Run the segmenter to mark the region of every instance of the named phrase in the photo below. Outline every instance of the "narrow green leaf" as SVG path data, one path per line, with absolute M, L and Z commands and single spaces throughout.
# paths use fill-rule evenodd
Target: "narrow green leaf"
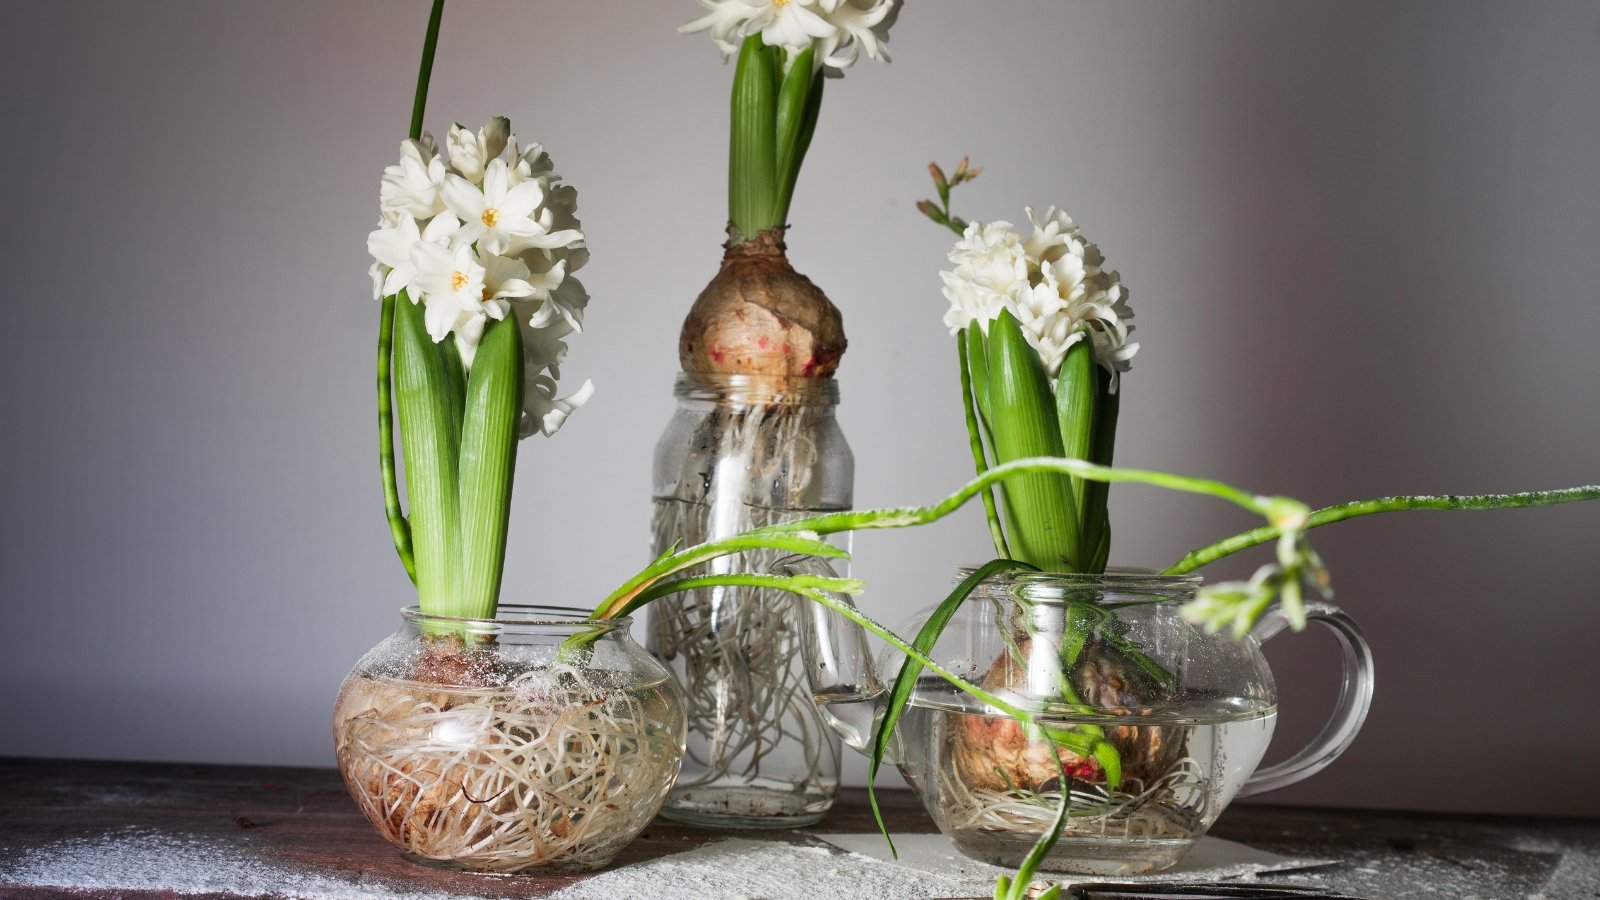
M 963 334 L 967 345 L 966 350 L 969 371 L 972 383 L 972 392 L 977 402 L 977 407 L 985 425 L 992 428 L 987 340 L 980 326 L 974 323 L 964 329 Z
M 874 783 L 895 728 L 914 691 L 923 666 L 911 657 L 906 657 L 890 690 L 882 720 L 874 735 L 869 757 L 869 802 L 878 825 L 894 853 L 894 847 L 875 795 Z M 986 579 L 1001 572 L 1034 567 L 1013 560 L 996 559 L 981 566 L 965 579 L 936 607 L 910 644 L 923 654 L 929 653 L 954 614 L 978 586 Z
M 1059 371 L 1055 394 L 1057 420 L 1064 456 L 1092 461 L 1098 382 L 1091 338 L 1084 329 L 1080 337 L 1067 352 Z M 1090 530 L 1089 524 L 1092 514 L 1088 506 L 1087 487 L 1091 482 L 1071 476 L 1070 482 L 1079 519 L 1078 533 L 1083 543 L 1078 549 L 1077 559 L 1087 562 L 1098 548 L 1099 539 L 1098 530 Z
M 461 563 L 459 522 L 458 463 L 463 400 L 442 353 L 426 332 L 423 308 L 402 292 L 397 300 L 394 353 L 395 400 L 399 416 L 419 603 L 427 614 L 458 615 Z
M 1121 393 L 1112 393 L 1113 375 L 1102 367 L 1095 366 L 1096 389 L 1094 437 L 1090 460 L 1098 465 L 1112 467 Z M 1083 517 L 1087 534 L 1085 541 L 1096 545 L 1089 572 L 1095 574 L 1103 573 L 1108 562 L 1111 545 L 1111 533 L 1108 507 L 1109 483 L 1092 480 L 1086 488 Z
M 815 129 L 818 105 L 812 103 L 813 91 L 820 97 L 823 81 L 821 71 L 813 72 L 814 48 L 808 48 L 795 58 L 780 84 L 777 100 L 776 123 L 776 165 L 777 183 L 773 221 L 777 226 L 786 224 L 793 192 L 804 157 Z
M 1100 532 L 1100 541 L 1089 568 L 1088 572 L 1092 574 L 1103 574 L 1108 566 L 1111 544 L 1112 530 L 1108 521 L 1102 525 Z
M 466 387 L 466 398 L 459 467 L 463 573 L 461 601 L 466 617 L 490 618 L 496 609 L 503 570 L 524 386 L 522 347 L 518 324 L 512 318 L 488 323 L 480 341 Z
M 760 35 L 750 35 L 742 44 L 735 74 L 731 107 L 730 180 L 729 186 L 730 216 L 738 239 L 749 239 L 759 232 L 779 224 L 771 220 L 775 207 L 777 177 L 775 130 L 777 80 L 773 56 L 763 44 Z
M 992 418 L 988 421 L 997 463 L 1034 457 L 1064 457 L 1053 397 L 1036 351 L 1027 343 L 1018 321 L 1006 310 L 989 326 L 989 390 Z M 1077 517 L 1069 478 L 1048 474 L 1014 476 L 1003 481 L 1008 542 L 1013 556 L 1047 571 L 1079 571 Z
M 1059 840 L 1070 814 L 1072 802 L 1070 792 L 1065 789 L 1068 779 L 1057 749 L 1047 742 L 1058 770 L 1062 787 L 1060 800 L 1050 826 L 1036 841 L 1022 862 L 1009 886 L 1008 900 L 1026 900 L 1034 874 L 1043 863 L 1049 852 Z M 1108 781 L 1108 790 L 1114 789 L 1115 782 Z M 1059 894 L 1058 885 L 1053 888 Z M 1106 748 L 1111 745 L 1102 743 Z

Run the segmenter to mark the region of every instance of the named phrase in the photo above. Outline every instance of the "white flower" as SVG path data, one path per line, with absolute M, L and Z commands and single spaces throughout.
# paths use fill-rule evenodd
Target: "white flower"
M 504 254 L 514 238 L 542 235 L 545 229 L 532 217 L 543 202 L 544 192 L 539 182 L 531 179 L 510 187 L 508 168 L 502 160 L 496 159 L 490 162 L 485 172 L 481 189 L 459 175 L 448 175 L 443 192 L 446 205 L 463 223 L 459 239 L 470 242 L 479 242 L 487 252 Z
M 374 258 L 368 273 L 372 284 L 374 300 L 379 300 L 384 296 L 383 287 L 389 268 Z
M 883 48 L 898 5 L 892 0 L 821 0 L 825 17 L 836 29 L 835 35 L 820 40 L 817 46 L 817 56 L 821 64 L 836 69 L 847 68 L 854 64 L 861 51 L 865 51 L 869 59 L 888 61 L 887 51 Z
M 727 57 L 737 53 L 739 43 L 752 34 L 760 34 L 763 44 L 786 48 L 790 60 L 808 48 L 815 48 L 814 67 L 840 70 L 853 64 L 864 49 L 868 58 L 888 60 L 882 49 L 899 0 L 697 0 L 709 12 L 679 28 L 680 33 L 709 32 L 713 41 Z
M 1066 251 L 1068 241 L 1081 241 L 1081 232 L 1071 218 L 1063 211 L 1051 205 L 1042 217 L 1037 215 L 1032 207 L 1026 207 L 1025 211 L 1035 231 L 1024 241 L 1025 251 L 1030 258 L 1043 262 L 1053 262 Z
M 400 164 L 386 168 L 380 191 L 381 221 L 368 238 L 373 289 L 381 297 L 407 290 L 412 302 L 423 304 L 426 331 L 436 343 L 452 336 L 468 368 L 490 320 L 514 319 L 521 334 L 525 369 L 524 433 L 553 434 L 592 394 L 592 383 L 566 398 L 557 397 L 557 379 L 568 348 L 563 338 L 581 330 L 588 294 L 572 273 L 587 261 L 588 253 L 578 216 L 576 190 L 562 183 L 549 156 L 537 142 L 521 149 L 507 119 L 497 117 L 476 132 L 455 125 L 448 134 L 449 161 L 440 158 L 431 137 L 402 143 Z
M 815 7 L 817 0 L 743 0 L 754 12 L 745 27 L 747 34 L 760 32 L 764 45 L 783 47 L 797 53 L 813 45 L 813 39 L 834 37 L 838 29 L 821 16 Z
M 972 222 L 948 257 L 957 265 L 954 271 L 940 272 L 944 283 L 944 295 L 952 302 L 944 320 L 952 334 L 976 321 L 986 333 L 988 326 L 1027 283 L 1027 260 L 1020 238 L 1008 222 L 1001 221 L 988 224 Z
M 565 398 L 556 398 L 556 381 L 548 375 L 534 374 L 526 379 L 525 394 L 525 416 L 522 426 L 522 436 L 528 436 L 536 431 L 548 437 L 558 432 L 571 413 L 582 407 L 592 396 L 594 389 L 592 381 L 586 380 L 577 392 Z
M 375 260 L 373 272 L 375 299 L 395 295 L 411 285 L 417 273 L 411 252 L 413 247 L 422 241 L 444 245 L 459 228 L 459 221 L 449 215 L 436 215 L 420 233 L 414 218 L 401 213 L 393 224 L 383 224 L 368 236 L 368 250 Z
M 972 223 L 948 256 L 955 268 L 941 272 L 945 295 L 951 305 L 944 319 L 952 334 L 975 323 L 987 333 L 989 324 L 1005 309 L 1017 319 L 1030 346 L 1036 350 L 1049 377 L 1054 380 L 1068 349 L 1087 335 L 1093 346 L 1095 362 L 1114 374 L 1127 371 L 1140 345 L 1128 340 L 1133 314 L 1118 273 L 1102 269 L 1103 258 L 1097 246 L 1085 240 L 1071 218 L 1052 207 L 1041 218 L 1030 208 L 1026 211 L 1034 231 L 1025 239 L 1008 222 Z
M 426 306 L 425 322 L 430 337 L 437 343 L 454 331 L 468 325 L 473 318 L 480 318 L 474 337 L 481 334 L 481 318 L 486 312 L 483 306 L 487 272 L 468 243 L 457 242 L 453 249 L 438 245 L 419 242 L 412 247 L 412 257 L 416 272 L 413 282 Z
M 514 137 L 511 132 L 509 119 L 502 117 L 494 117 L 475 134 L 459 124 L 452 125 L 447 134 L 447 144 L 450 154 L 450 169 L 473 184 L 483 183 L 486 169 L 490 161 L 500 157 L 509 144 L 514 144 Z
M 427 220 L 444 209 L 440 193 L 445 176 L 445 164 L 438 158 L 432 136 L 425 133 L 421 141 L 406 140 L 401 143 L 401 159 L 397 165 L 386 167 L 380 188 L 380 208 L 386 214 L 402 213 L 420 220 Z
M 743 0 L 697 0 L 709 13 L 679 27 L 678 31 L 685 34 L 708 30 L 713 40 L 726 57 L 737 53 L 739 41 L 744 37 L 742 33 L 744 25 L 750 17 L 750 10 Z

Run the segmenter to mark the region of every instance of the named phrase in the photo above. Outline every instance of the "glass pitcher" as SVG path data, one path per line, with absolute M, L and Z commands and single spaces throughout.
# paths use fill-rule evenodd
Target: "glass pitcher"
M 1020 723 L 926 670 L 920 676 L 885 759 L 898 766 L 944 834 L 968 857 L 1007 867 L 1018 866 L 1065 798 L 1072 808 L 1063 834 L 1043 866 L 1052 871 L 1116 876 L 1161 870 L 1181 860 L 1234 798 L 1285 787 L 1326 768 L 1353 740 L 1369 708 L 1374 682 L 1370 648 L 1353 620 L 1330 604 L 1307 603 L 1308 618 L 1334 631 L 1345 653 L 1341 694 L 1333 717 L 1312 744 L 1282 763 L 1257 771 L 1273 732 L 1279 696 L 1260 645 L 1287 625 L 1281 614 L 1270 612 L 1244 640 L 1207 632 L 1180 617 L 1178 608 L 1196 594 L 1201 578 L 1112 569 L 1103 575 L 1018 574 L 987 579 L 961 606 L 928 655 L 937 663 L 1069 734 L 1056 745 L 1060 765 L 1045 737 L 1030 735 Z M 814 697 L 845 744 L 866 752 L 902 658 L 889 649 L 879 676 L 871 666 L 864 633 L 846 618 L 800 599 L 810 620 L 803 651 Z M 783 563 L 787 571 L 821 571 L 821 560 L 792 558 Z

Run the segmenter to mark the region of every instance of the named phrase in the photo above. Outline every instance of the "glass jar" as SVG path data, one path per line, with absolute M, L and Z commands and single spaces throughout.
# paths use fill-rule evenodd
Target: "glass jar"
M 928 654 L 931 660 L 1058 730 L 1054 743 L 928 670 L 920 673 L 885 758 L 898 766 L 938 826 L 964 855 L 997 865 L 1016 868 L 1050 826 L 1063 800 L 1071 810 L 1060 839 L 1042 863 L 1045 870 L 1106 876 L 1135 874 L 1169 868 L 1188 852 L 1234 798 L 1288 786 L 1321 770 L 1351 744 L 1370 706 L 1374 679 L 1370 649 L 1353 620 L 1328 603 L 1306 602 L 1308 619 L 1333 631 L 1344 650 L 1341 695 L 1333 717 L 1312 744 L 1281 764 L 1257 771 L 1274 730 L 1279 696 L 1260 644 L 1286 627 L 1281 612 L 1270 611 L 1244 639 L 1209 633 L 1181 617 L 1180 607 L 1195 597 L 1201 578 L 1114 569 L 1102 575 L 1031 574 L 988 578 L 958 608 Z M 815 609 L 805 650 L 814 695 L 851 746 L 864 751 L 884 713 L 885 689 L 900 670 L 901 658 L 890 651 L 873 672 L 862 633 L 841 616 Z M 808 561 L 785 570 L 809 571 L 817 564 Z
M 582 872 L 607 865 L 654 817 L 679 769 L 685 729 L 681 692 L 665 668 L 630 638 L 628 618 L 593 622 L 578 610 L 502 604 L 495 619 L 464 619 L 425 615 L 414 607 L 403 610 L 403 628 L 365 654 L 342 684 L 333 716 L 337 763 L 350 793 L 379 834 L 411 861 L 437 867 L 492 873 Z
M 704 825 L 735 827 L 797 827 L 821 821 L 837 794 L 841 747 L 813 703 L 800 655 L 800 620 L 790 596 L 780 591 L 723 587 L 674 594 L 652 603 L 647 646 L 672 669 L 687 694 L 688 737 L 683 771 L 662 812 L 667 818 Z M 676 383 L 677 410 L 657 445 L 654 460 L 653 552 L 657 554 L 799 517 L 851 507 L 854 459 L 834 416 L 839 390 L 833 379 L 681 374 Z M 766 572 L 783 553 L 757 550 L 713 560 L 706 572 Z

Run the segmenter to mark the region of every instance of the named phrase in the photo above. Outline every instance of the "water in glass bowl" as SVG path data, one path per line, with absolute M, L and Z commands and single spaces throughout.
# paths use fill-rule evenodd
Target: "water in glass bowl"
M 1095 763 L 1063 751 L 1064 783 L 1044 741 L 1027 737 L 1010 717 L 986 714 L 934 685 L 921 685 L 898 725 L 901 768 L 942 830 L 966 856 L 1008 867 L 1019 865 L 1039 835 L 1048 829 L 1065 794 L 1072 807 L 1063 835 L 1043 865 L 1046 870 L 1099 875 L 1122 875 L 1161 870 L 1175 863 L 1199 840 L 1258 765 L 1273 734 L 1276 706 L 1232 698 L 1195 698 L 1135 717 L 1080 719 L 1051 716 L 1051 724 L 1087 731 L 1096 727 L 1120 751 L 1123 779 L 1111 790 Z

